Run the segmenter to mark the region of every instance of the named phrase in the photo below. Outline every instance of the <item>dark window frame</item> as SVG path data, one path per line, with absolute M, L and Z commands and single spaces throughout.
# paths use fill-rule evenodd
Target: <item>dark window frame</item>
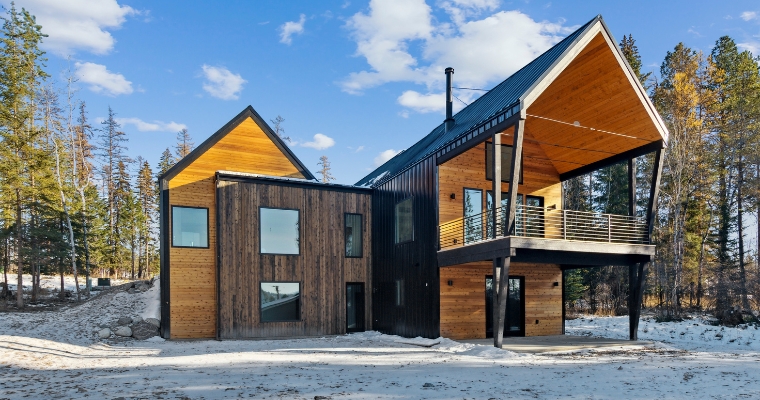
M 271 323 L 294 322 L 303 322 L 303 305 L 301 301 L 302 297 L 300 296 L 302 292 L 302 283 L 299 281 L 259 281 L 259 321 L 261 323 Z M 297 283 L 299 286 L 299 303 L 300 301 L 298 312 L 299 314 L 298 319 L 278 320 L 270 321 L 264 321 L 262 317 L 261 291 L 261 285 L 268 283 Z
M 415 234 L 414 211 L 414 196 L 409 196 L 395 203 L 394 208 L 394 244 L 396 245 L 408 243 L 415 241 Z M 404 241 L 399 241 L 398 234 L 399 233 L 398 226 L 398 222 L 397 209 L 398 205 L 406 201 L 410 201 L 411 205 L 411 213 L 410 211 L 411 219 L 411 239 Z
M 262 255 L 294 256 L 302 256 L 301 247 L 302 227 L 300 215 L 300 209 L 278 207 L 258 206 L 259 242 L 259 254 Z M 262 252 L 262 229 L 263 227 L 261 215 L 261 209 L 270 209 L 281 210 L 296 211 L 298 214 L 298 253 L 268 253 Z
M 345 232 L 347 217 L 350 215 L 356 215 L 360 216 L 360 220 L 361 228 L 359 232 L 359 237 L 361 241 L 361 246 L 359 247 L 360 253 L 358 256 L 348 256 L 344 251 L 344 258 L 363 258 L 364 231 L 364 226 L 363 219 L 364 215 L 360 213 L 354 213 L 344 212 L 344 250 L 347 243 L 347 236 Z
M 462 207 L 463 205 L 462 214 L 462 219 L 467 219 L 466 210 L 467 190 L 480 192 L 481 202 L 479 209 L 479 212 L 475 212 L 472 216 L 480 214 L 482 219 L 479 221 L 480 227 L 480 238 L 472 241 L 467 241 L 467 236 L 468 232 L 463 227 L 463 236 L 464 244 L 473 243 L 483 239 L 483 236 L 487 227 L 487 221 L 483 221 L 484 214 L 485 212 L 484 208 L 486 200 L 485 196 L 485 192 L 483 189 L 471 187 L 463 187 L 462 192 Z M 465 227 L 466 229 L 466 222 Z
M 170 225 L 171 233 L 171 247 L 177 248 L 200 249 L 210 249 L 211 236 L 210 235 L 210 218 L 209 207 L 193 206 L 175 205 L 171 205 L 171 221 Z M 174 208 L 202 209 L 206 210 L 206 236 L 207 246 L 182 246 L 174 244 L 174 224 L 175 220 L 174 215 Z
M 494 179 L 488 178 L 488 171 L 490 167 L 488 160 L 488 146 L 493 144 L 489 141 L 486 141 L 484 145 L 485 147 L 484 155 L 485 163 L 485 167 L 484 176 L 487 181 L 491 181 Z M 520 166 L 520 175 L 518 185 L 524 184 L 524 154 L 521 154 Z M 501 144 L 502 147 L 508 148 L 511 154 L 512 145 L 505 144 Z M 502 164 L 502 174 L 503 176 L 506 167 Z M 502 179 L 502 183 L 510 183 L 509 180 Z

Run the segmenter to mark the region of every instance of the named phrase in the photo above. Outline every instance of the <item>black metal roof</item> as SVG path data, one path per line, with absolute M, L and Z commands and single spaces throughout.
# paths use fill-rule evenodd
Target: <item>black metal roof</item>
M 426 136 L 406 150 L 401 152 L 356 183 L 359 186 L 374 186 L 398 174 L 408 167 L 428 157 L 447 144 L 481 125 L 503 111 L 518 106 L 521 98 L 563 55 L 583 34 L 585 30 L 601 19 L 599 15 L 569 35 L 561 41 L 456 114 L 454 126 L 446 133 L 443 122 Z

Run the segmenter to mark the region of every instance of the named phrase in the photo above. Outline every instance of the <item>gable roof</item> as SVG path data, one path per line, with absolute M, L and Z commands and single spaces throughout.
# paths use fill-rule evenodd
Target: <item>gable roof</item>
M 455 141 L 470 133 L 477 133 L 478 127 L 481 133 L 491 127 L 498 114 L 500 123 L 504 116 L 508 117 L 519 112 L 524 113 L 527 107 L 559 73 L 582 49 L 589 40 L 589 33 L 605 32 L 611 40 L 612 36 L 603 21 L 602 16 L 598 15 L 565 38 L 561 41 L 456 114 L 454 125 L 447 133 L 443 122 L 425 137 L 378 168 L 356 183 L 362 186 L 375 186 L 397 175 L 404 170 L 435 153 Z M 667 139 L 667 131 L 660 118 L 621 52 L 612 40 L 617 57 L 622 59 L 632 84 L 637 85 L 638 95 L 645 104 L 651 117 L 657 121 L 656 125 L 663 139 Z
M 203 142 L 187 155 L 181 159 L 157 179 L 161 180 L 164 179 L 169 180 L 173 178 L 223 138 L 237 127 L 249 117 L 255 122 L 282 153 L 296 168 L 306 179 L 313 180 L 317 180 L 306 167 L 254 109 L 249 105 L 235 117 Z

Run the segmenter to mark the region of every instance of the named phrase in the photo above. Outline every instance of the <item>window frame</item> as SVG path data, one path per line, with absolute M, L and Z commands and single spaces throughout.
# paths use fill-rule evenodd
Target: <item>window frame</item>
M 171 247 L 177 248 L 200 249 L 210 249 L 211 236 L 210 235 L 210 218 L 209 207 L 193 206 L 175 205 L 171 205 Z M 206 246 L 185 246 L 175 245 L 174 240 L 174 225 L 175 221 L 174 214 L 174 208 L 200 209 L 204 209 L 206 212 Z
M 489 166 L 488 159 L 488 148 L 489 144 L 493 147 L 493 142 L 486 141 L 484 144 L 485 148 L 484 154 L 485 166 L 484 176 L 487 181 L 491 181 L 494 179 L 488 177 Z M 524 184 L 524 154 L 521 154 L 520 166 L 520 174 L 519 178 L 518 185 Z M 501 146 L 510 149 L 510 154 L 513 146 L 508 144 L 501 144 Z M 502 183 L 512 183 L 508 180 L 502 179 Z M 502 164 L 502 174 L 504 174 L 506 170 Z
M 300 215 L 300 209 L 293 208 L 273 207 L 263 206 L 259 206 L 258 214 L 259 234 L 259 255 L 268 255 L 291 256 L 298 256 L 302 255 L 301 249 L 301 245 L 302 227 Z M 262 220 L 262 209 L 270 209 L 279 210 L 296 211 L 298 216 L 298 253 L 266 253 L 262 251 L 262 231 L 263 227 Z
M 303 304 L 301 303 L 302 283 L 299 281 L 260 281 L 259 284 L 259 323 L 271 323 L 294 322 L 303 322 Z M 299 298 L 298 319 L 278 320 L 268 321 L 264 321 L 262 317 L 263 312 L 262 308 L 261 297 L 261 285 L 268 283 L 297 283 L 299 286 Z
M 414 242 L 415 240 L 415 235 L 414 212 L 414 196 L 409 196 L 395 203 L 394 208 L 394 244 L 396 245 Z M 411 220 L 411 239 L 404 241 L 399 241 L 398 235 L 399 231 L 398 229 L 398 225 L 397 206 L 406 201 L 410 201 L 411 205 L 411 210 L 410 214 Z
M 344 252 L 344 258 L 363 258 L 363 252 L 364 238 L 363 236 L 364 232 L 363 230 L 364 226 L 363 219 L 364 215 L 360 213 L 354 213 L 344 212 L 344 249 L 345 250 L 348 238 L 345 232 L 347 217 L 350 215 L 356 215 L 360 216 L 360 220 L 361 228 L 359 232 L 359 237 L 361 241 L 361 245 L 359 248 L 360 252 L 358 256 L 351 256 L 347 255 L 345 251 Z

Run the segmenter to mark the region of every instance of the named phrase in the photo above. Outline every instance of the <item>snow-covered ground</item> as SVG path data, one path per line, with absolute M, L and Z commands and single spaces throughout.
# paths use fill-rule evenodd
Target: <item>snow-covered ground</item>
M 760 398 L 760 361 L 754 328 L 724 328 L 723 338 L 694 345 L 708 325 L 662 324 L 642 320 L 642 339 L 664 340 L 647 347 L 584 350 L 573 352 L 534 355 L 509 352 L 482 345 L 466 344 L 444 339 L 406 339 L 374 332 L 308 339 L 241 341 L 164 341 L 158 337 L 148 341 L 100 339 L 94 334 L 99 326 L 111 324 L 120 316 L 155 314 L 157 290 L 142 293 L 107 292 L 82 305 L 55 312 L 13 313 L 0 314 L 0 398 L 179 398 L 206 399 L 225 398 L 352 399 L 401 398 L 407 399 L 572 398 L 594 399 L 609 398 Z M 610 337 L 626 337 L 627 317 L 582 319 L 568 321 L 568 331 L 579 334 L 590 333 Z M 733 348 L 739 337 L 752 344 Z

